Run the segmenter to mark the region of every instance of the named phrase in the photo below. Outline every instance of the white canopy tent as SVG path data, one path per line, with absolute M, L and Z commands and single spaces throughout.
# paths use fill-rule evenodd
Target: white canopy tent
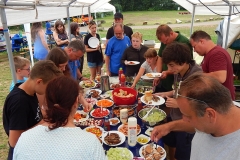
M 172 0 L 177 3 L 187 10 L 192 13 L 191 30 L 190 32 L 192 33 L 194 20 L 195 15 L 214 15 L 216 14 L 224 16 L 228 16 L 226 26 L 225 24 L 224 39 L 223 37 L 224 41 L 223 47 L 226 49 L 229 45 L 229 41 L 228 40 L 230 24 L 230 23 L 232 19 L 232 23 L 236 24 L 236 18 L 234 18 L 234 21 L 231 17 L 231 15 L 236 15 L 240 13 L 240 0 Z M 239 32 L 240 34 L 240 29 Z
M 10 26 L 35 22 L 51 20 L 52 19 L 63 18 L 68 17 L 68 26 L 70 26 L 69 16 L 76 16 L 82 14 L 90 14 L 91 10 L 95 10 L 111 0 L 87 0 L 89 1 L 83 0 L 0 0 L 0 24 L 3 28 L 4 36 L 5 36 L 8 55 L 10 66 L 11 71 L 14 82 L 16 83 L 16 79 L 15 68 L 13 61 L 13 57 L 12 53 L 11 44 L 9 38 L 8 25 Z M 70 27 L 69 28 L 70 31 Z

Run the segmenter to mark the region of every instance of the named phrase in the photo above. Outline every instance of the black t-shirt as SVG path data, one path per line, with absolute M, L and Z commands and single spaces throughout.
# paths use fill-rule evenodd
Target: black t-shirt
M 38 104 L 38 100 L 36 94 L 33 96 L 28 95 L 25 91 L 17 87 L 22 83 L 18 83 L 8 95 L 5 101 L 4 107 L 3 110 L 3 123 L 6 134 L 9 136 L 9 130 L 26 130 L 32 127 L 42 120 L 42 114 Z
M 129 26 L 124 25 L 124 31 L 125 35 L 129 37 L 131 41 L 131 36 L 133 33 L 132 28 L 128 27 Z M 109 28 L 107 32 L 106 39 L 109 39 L 113 37 L 114 35 L 114 31 L 112 26 L 111 28 Z
M 101 50 L 101 47 L 99 52 L 99 50 L 90 52 L 87 52 L 87 61 L 93 63 L 99 63 L 103 62 L 102 48 Z M 88 43 L 88 40 L 92 37 L 93 37 L 90 33 L 89 34 L 85 36 L 84 40 L 84 44 L 88 46 L 88 48 L 91 48 Z M 96 34 L 96 36 L 99 40 L 100 42 L 100 38 L 99 34 Z

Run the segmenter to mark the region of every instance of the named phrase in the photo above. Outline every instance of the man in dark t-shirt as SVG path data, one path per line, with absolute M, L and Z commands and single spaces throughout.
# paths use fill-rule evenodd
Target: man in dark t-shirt
M 114 23 L 123 23 L 123 15 L 120 13 L 115 13 L 114 16 Z M 107 32 L 106 38 L 106 42 L 105 46 L 107 46 L 108 40 L 114 36 L 114 32 L 113 27 L 110 27 Z M 128 27 L 129 26 L 124 25 L 124 34 L 129 37 L 130 41 L 131 40 L 131 36 L 133 33 L 132 28 Z
M 20 83 L 16 84 L 12 91 L 8 95 L 5 101 L 3 109 L 3 123 L 4 129 L 8 137 L 9 145 L 9 149 L 8 160 L 12 160 L 13 151 L 16 144 L 19 138 L 23 132 L 33 127 L 38 124 L 42 119 L 42 114 L 41 109 L 37 103 L 43 104 L 42 100 L 45 93 L 45 89 L 49 81 L 55 78 L 55 77 L 63 75 L 63 74 L 55 65 L 52 61 L 48 60 L 43 60 L 38 62 L 37 62 L 31 70 L 30 77 L 24 83 Z M 40 100 L 38 103 L 38 98 Z M 37 96 L 38 93 L 38 97 Z

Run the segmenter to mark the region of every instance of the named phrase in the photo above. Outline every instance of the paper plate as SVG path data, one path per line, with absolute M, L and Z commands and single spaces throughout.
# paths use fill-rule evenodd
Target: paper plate
M 139 153 L 140 157 L 144 158 L 144 157 L 142 153 L 143 147 L 144 149 L 147 145 L 151 145 L 149 144 L 147 144 L 143 146 L 139 149 Z M 158 145 L 156 146 L 159 147 L 164 151 L 164 153 L 160 159 L 160 160 L 164 160 L 166 157 L 166 153 L 165 149 Z
M 161 77 L 162 73 L 147 73 L 144 75 L 140 77 L 143 79 L 153 79 L 159 77 Z
M 145 103 L 143 104 L 154 105 L 161 105 L 165 103 L 165 102 L 164 98 L 163 98 L 159 96 L 155 96 L 161 99 L 159 100 L 156 102 L 155 102 L 152 100 L 147 103 L 144 99 L 144 95 L 145 96 L 144 94 L 141 98 L 141 102 Z
M 90 127 L 86 127 L 84 130 L 91 133 L 95 134 L 97 137 L 101 137 L 103 135 L 104 131 L 104 129 L 102 127 L 98 126 L 88 126 Z M 95 132 L 91 132 L 87 129 L 91 129 L 92 128 L 97 128 L 101 131 L 101 135 L 99 132 L 99 134 L 93 133 Z
M 97 47 L 99 44 L 100 43 L 98 38 L 94 37 L 91 37 L 88 41 L 89 46 L 92 48 L 97 48 Z
M 85 80 L 87 81 L 82 81 L 78 84 L 83 88 L 95 88 L 97 84 L 98 83 L 93 82 L 95 81 Z M 89 83 L 86 87 L 85 83 Z
M 78 120 L 74 119 L 74 123 L 86 121 L 86 120 L 90 118 L 89 117 L 88 113 L 85 112 L 80 110 L 77 110 L 76 113 L 82 114 L 86 115 L 86 118 L 82 118 L 77 121 Z
M 122 132 L 116 131 L 108 131 L 110 132 L 105 132 L 102 137 L 102 139 L 103 143 L 109 146 L 116 146 L 120 145 L 125 142 L 126 138 L 125 136 Z M 107 133 L 111 134 L 109 133 L 115 133 L 119 135 L 121 141 L 119 142 L 121 143 L 115 144 L 111 144 L 113 145 L 107 144 L 107 142 L 103 139 L 109 134 Z
M 141 63 L 137 61 L 128 61 L 128 63 L 126 64 L 131 65 L 137 65 Z

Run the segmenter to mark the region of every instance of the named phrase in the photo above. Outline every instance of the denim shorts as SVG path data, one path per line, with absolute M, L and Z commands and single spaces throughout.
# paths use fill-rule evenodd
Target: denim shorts
M 94 62 L 96 63 L 91 62 L 87 62 L 89 67 L 92 68 L 103 66 L 103 62 Z

